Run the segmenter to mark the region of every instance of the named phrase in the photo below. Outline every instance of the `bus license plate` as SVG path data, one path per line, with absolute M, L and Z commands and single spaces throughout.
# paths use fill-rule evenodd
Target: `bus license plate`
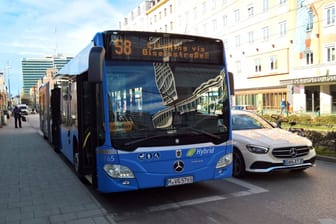
M 167 179 L 167 186 L 173 186 L 187 184 L 193 183 L 193 176 L 188 176 L 184 177 L 172 178 Z
M 284 160 L 284 165 L 287 166 L 296 165 L 304 163 L 304 160 L 301 158 L 293 158 L 295 159 L 290 159 Z

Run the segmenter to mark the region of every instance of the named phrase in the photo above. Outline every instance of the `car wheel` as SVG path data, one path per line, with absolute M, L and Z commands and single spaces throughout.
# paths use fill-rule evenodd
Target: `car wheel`
M 236 177 L 241 177 L 245 175 L 246 173 L 245 169 L 245 165 L 244 160 L 239 150 L 238 149 L 234 149 L 233 154 L 233 176 Z

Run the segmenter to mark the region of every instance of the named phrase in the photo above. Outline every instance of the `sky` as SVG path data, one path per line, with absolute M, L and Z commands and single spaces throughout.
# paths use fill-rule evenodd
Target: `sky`
M 59 53 L 65 56 L 74 56 L 82 50 L 91 40 L 96 32 L 118 28 L 118 23 L 132 10 L 138 6 L 144 0 L 0 0 L 0 72 L 4 73 L 6 85 L 10 87 L 11 96 L 19 95 L 23 85 L 21 62 L 23 58 L 42 58 Z

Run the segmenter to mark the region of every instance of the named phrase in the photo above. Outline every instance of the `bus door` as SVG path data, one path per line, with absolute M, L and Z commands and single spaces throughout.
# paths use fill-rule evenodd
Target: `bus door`
M 51 123 L 52 128 L 51 135 L 52 135 L 52 139 L 48 141 L 50 141 L 54 147 L 54 148 L 57 152 L 60 148 L 60 130 L 61 118 L 60 105 L 61 89 L 56 87 L 57 88 L 52 89 L 51 92 L 51 115 L 52 125 Z
M 92 107 L 95 107 L 95 103 L 93 102 L 94 94 L 92 84 L 87 81 L 87 76 L 86 75 L 82 76 L 77 76 L 77 92 L 78 100 L 77 104 L 78 108 L 78 128 L 79 148 L 78 146 L 79 154 L 79 174 L 85 176 L 88 180 L 92 182 L 92 179 L 88 178 L 90 176 L 95 173 L 95 166 L 96 162 L 95 151 L 95 147 L 93 139 L 96 135 L 94 133 L 95 130 L 92 127 L 92 121 L 95 120 L 95 115 L 92 111 Z

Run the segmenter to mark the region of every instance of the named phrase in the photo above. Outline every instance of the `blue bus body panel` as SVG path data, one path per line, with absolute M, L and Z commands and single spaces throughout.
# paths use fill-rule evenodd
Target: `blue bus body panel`
M 218 146 L 208 145 L 196 146 L 148 148 L 139 149 L 130 153 L 119 152 L 118 154 L 98 154 L 98 161 L 97 165 L 98 175 L 98 190 L 104 192 L 126 191 L 157 187 L 166 187 L 168 178 L 188 177 L 192 176 L 192 183 L 214 179 L 219 179 L 231 177 L 232 173 L 232 164 L 224 168 L 216 169 L 216 164 L 221 157 L 232 152 L 232 145 L 224 145 Z M 132 170 L 136 178 L 134 179 L 113 179 L 107 175 L 103 169 L 103 166 L 107 163 L 113 163 L 117 161 L 121 163 L 119 164 L 126 166 Z M 178 172 L 174 169 L 174 164 L 179 161 L 184 163 L 182 171 Z M 177 155 L 181 152 L 181 156 Z
M 69 128 L 61 127 L 60 129 L 60 133 L 61 143 L 60 150 L 68 160 L 72 163 L 73 163 L 73 149 L 74 139 L 77 139 L 78 133 L 77 129 L 73 128 Z

